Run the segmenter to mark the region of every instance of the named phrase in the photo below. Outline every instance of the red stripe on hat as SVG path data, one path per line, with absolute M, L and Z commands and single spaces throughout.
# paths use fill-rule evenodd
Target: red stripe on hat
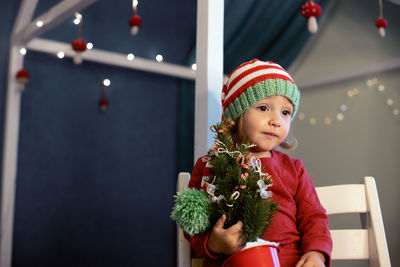
M 280 74 L 265 74 L 256 77 L 250 80 L 237 89 L 229 98 L 224 101 L 223 108 L 224 110 L 239 96 L 250 87 L 251 87 L 258 83 L 259 82 L 270 79 L 279 79 L 288 81 L 292 83 L 294 82 L 287 76 Z
M 221 100 L 222 106 L 224 102 L 226 97 L 226 92 L 227 88 L 225 84 L 224 83 L 221 95 Z
M 228 79 L 237 71 L 242 68 L 250 64 L 252 64 L 257 61 L 260 61 L 257 59 L 253 59 L 253 60 L 242 64 L 239 66 L 233 71 L 228 75 Z
M 225 89 L 225 94 L 228 95 L 232 88 L 243 78 L 249 75 L 254 72 L 264 69 L 278 69 L 286 73 L 287 73 L 283 68 L 275 65 L 260 65 L 258 66 L 254 66 L 254 67 L 243 72 L 239 75 L 232 81 L 229 84 L 227 89 Z M 294 80 L 290 79 L 289 73 L 288 76 L 288 80 L 292 83 L 294 84 Z M 282 75 L 280 74 L 270 74 L 273 75 Z

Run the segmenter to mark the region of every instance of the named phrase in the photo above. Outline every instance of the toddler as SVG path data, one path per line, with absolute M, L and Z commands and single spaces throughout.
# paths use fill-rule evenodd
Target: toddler
M 279 255 L 281 266 L 286 267 L 330 266 L 330 255 L 332 248 L 332 242 L 328 228 L 328 218 L 324 209 L 321 205 L 311 179 L 300 160 L 294 159 L 283 153 L 275 150 L 279 145 L 285 148 L 294 148 L 295 144 L 291 144 L 286 141 L 293 118 L 298 110 L 300 95 L 299 90 L 288 73 L 278 64 L 255 59 L 241 65 L 230 74 L 224 84 L 222 92 L 222 98 L 223 116 L 225 128 L 230 131 L 236 143 L 240 144 L 247 140 L 256 145 L 251 150 L 255 157 L 260 159 L 264 170 L 272 176 L 273 182 L 271 188 L 273 199 L 279 202 L 279 209 L 273 221 L 271 226 L 262 238 L 266 240 L 279 243 Z M 224 214 L 216 223 L 211 231 L 193 236 L 186 235 L 191 245 L 198 254 L 206 257 L 203 266 L 219 266 L 230 255 L 241 250 L 243 246 L 242 229 L 242 222 L 238 222 L 225 230 L 224 223 L 226 218 Z M 203 177 L 207 175 L 207 164 L 208 156 L 199 158 L 194 167 L 189 184 L 190 188 L 201 188 Z

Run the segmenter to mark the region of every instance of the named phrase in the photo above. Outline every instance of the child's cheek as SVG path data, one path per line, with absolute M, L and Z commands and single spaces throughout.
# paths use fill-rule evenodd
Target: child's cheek
M 289 131 L 291 126 L 291 120 L 289 119 L 285 121 L 285 125 L 288 132 Z

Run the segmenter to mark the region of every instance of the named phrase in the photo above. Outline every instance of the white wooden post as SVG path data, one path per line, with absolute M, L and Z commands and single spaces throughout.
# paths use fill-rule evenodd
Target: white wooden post
M 7 99 L 6 103 L 4 135 L 3 154 L 1 200 L 1 227 L 0 260 L 1 267 L 7 267 L 11 266 L 11 259 L 14 207 L 17 166 L 18 137 L 19 131 L 20 109 L 20 94 L 15 77 L 16 73 L 23 65 L 23 57 L 19 52 L 17 46 L 12 46 L 10 49 L 10 59 L 8 78 L 8 84 Z
M 221 105 L 220 98 L 223 82 L 223 33 L 224 11 L 224 0 L 198 0 L 197 5 L 197 30 L 196 53 L 196 62 L 197 68 L 196 72 L 195 101 L 195 125 L 194 156 L 195 160 L 206 153 L 213 141 L 213 135 L 208 128 L 217 122 L 221 120 Z
M 10 267 L 12 258 L 12 240 L 13 234 L 14 212 L 15 191 L 17 171 L 17 157 L 19 134 L 20 112 L 20 94 L 16 80 L 16 74 L 23 65 L 23 55 L 18 52 L 20 48 L 13 42 L 10 47 L 8 77 L 5 115 L 3 153 L 2 172 L 1 205 L 1 227 L 0 250 L 0 267 Z M 24 0 L 21 4 L 13 30 L 12 36 L 21 31 L 30 22 L 37 4 L 38 0 Z

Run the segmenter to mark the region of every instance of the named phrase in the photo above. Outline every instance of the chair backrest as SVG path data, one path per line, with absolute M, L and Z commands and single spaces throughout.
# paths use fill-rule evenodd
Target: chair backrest
M 191 250 L 189 242 L 184 238 L 183 232 L 178 226 L 177 229 L 177 267 L 190 267 L 191 265 Z M 190 178 L 190 174 L 186 172 L 182 172 L 178 174 L 177 187 L 177 192 L 180 192 L 187 188 Z
M 369 259 L 369 266 L 374 266 L 389 267 L 391 266 L 384 228 L 377 190 L 374 177 L 365 177 L 362 184 L 352 184 L 317 187 L 316 190 L 322 204 L 326 210 L 328 215 L 356 213 L 360 214 L 362 229 L 330 230 L 333 242 L 332 260 L 346 260 Z
M 380 266 L 381 267 L 391 267 L 382 217 L 375 181 L 373 177 L 364 177 L 364 184 L 353 184 L 326 186 L 315 188 L 322 204 L 326 210 L 328 215 L 355 213 L 361 214 L 363 229 L 358 229 L 330 230 L 332 236 L 333 242 L 332 260 L 347 260 L 368 259 L 370 267 Z M 177 246 L 177 267 L 188 267 L 194 264 L 191 260 L 191 252 L 190 245 L 184 237 L 181 229 L 178 229 Z M 178 193 L 187 187 L 190 177 L 190 173 L 182 173 L 178 174 L 177 189 Z

